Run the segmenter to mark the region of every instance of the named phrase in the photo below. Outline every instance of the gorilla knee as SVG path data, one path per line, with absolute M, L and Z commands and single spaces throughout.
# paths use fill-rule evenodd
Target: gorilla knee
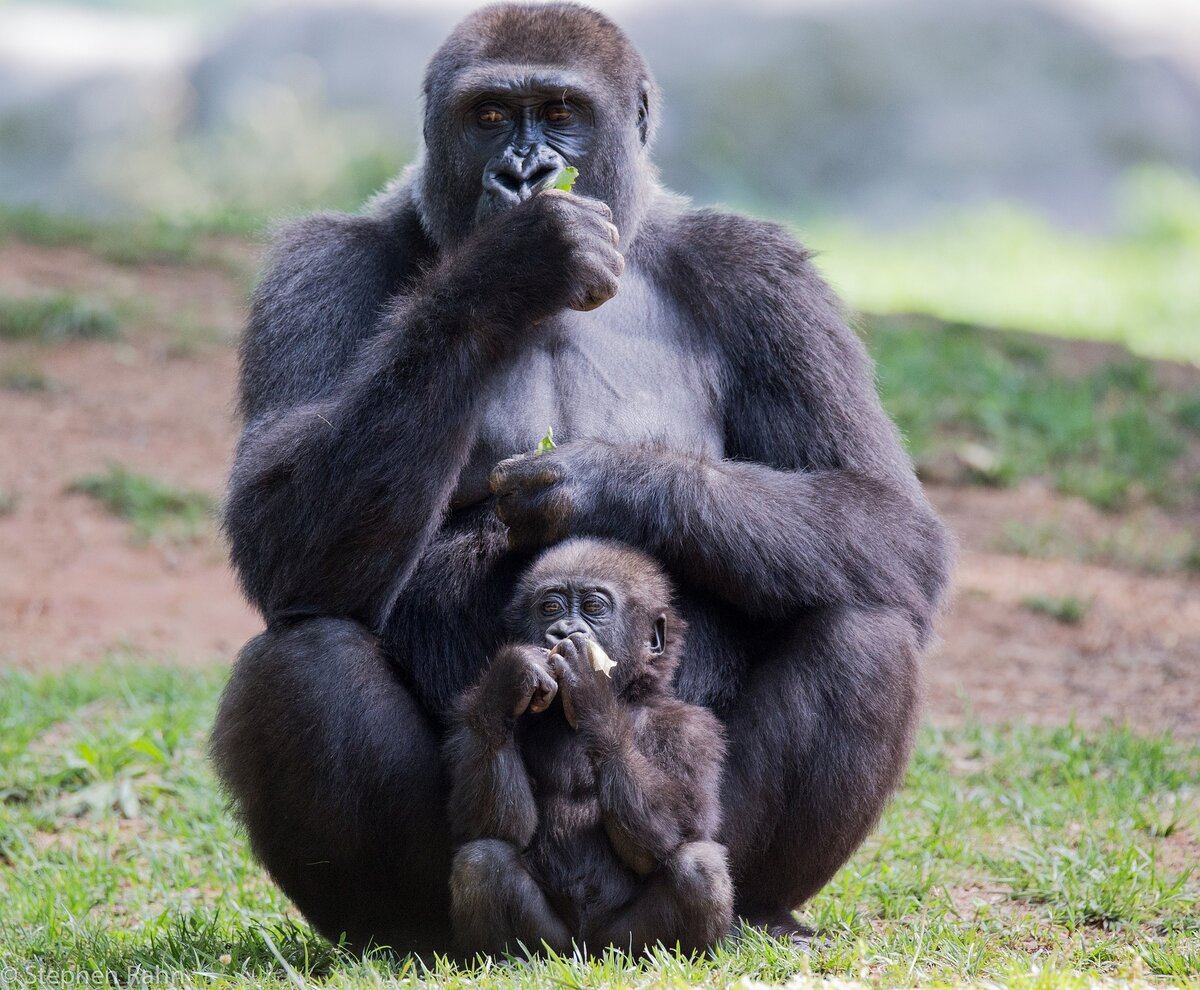
M 511 870 L 518 858 L 518 853 L 512 845 L 502 840 L 484 839 L 470 842 L 461 847 L 453 858 L 451 878 L 451 894 L 455 903 L 461 903 L 476 896 L 480 892 L 494 889 L 501 878 Z
M 733 886 L 728 865 L 726 848 L 722 845 L 708 840 L 683 844 L 668 863 L 668 870 L 681 899 L 691 909 L 728 920 L 732 916 Z

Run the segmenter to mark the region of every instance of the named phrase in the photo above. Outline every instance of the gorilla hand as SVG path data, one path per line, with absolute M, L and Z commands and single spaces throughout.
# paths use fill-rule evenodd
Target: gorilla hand
M 492 217 L 477 230 L 464 249 L 466 253 L 459 273 L 473 296 L 487 293 L 470 308 L 490 315 L 497 324 L 516 330 L 542 320 L 566 308 L 589 312 L 615 295 L 625 262 L 617 247 L 619 235 L 608 206 L 601 201 L 557 190 L 548 190 Z
M 592 666 L 587 645 L 588 637 L 583 633 L 573 633 L 570 637 L 557 643 L 550 652 L 549 663 L 561 694 L 564 713 L 569 724 L 574 728 L 608 717 L 616 704 L 609 677 Z
M 618 280 L 625 267 L 624 257 L 618 250 L 620 236 L 610 208 L 603 202 L 552 188 L 533 198 L 531 210 L 542 213 L 546 234 L 544 242 L 549 248 L 545 257 L 551 270 L 550 284 L 560 286 L 565 303 L 569 308 L 585 312 L 595 309 L 614 296 L 618 289 Z M 560 266 L 559 278 L 553 278 L 554 265 Z
M 520 550 L 544 547 L 588 530 L 587 520 L 596 517 L 613 445 L 601 441 L 578 440 L 563 444 L 543 454 L 522 454 L 502 460 L 489 475 L 489 489 L 496 498 L 496 513 L 509 529 L 509 545 Z
M 545 710 L 553 700 L 558 690 L 558 684 L 551 670 L 545 650 L 527 645 L 512 645 L 501 649 L 495 656 L 479 683 L 471 703 L 471 721 L 490 737 L 501 736 L 511 728 L 516 719 L 527 712 L 537 713 Z

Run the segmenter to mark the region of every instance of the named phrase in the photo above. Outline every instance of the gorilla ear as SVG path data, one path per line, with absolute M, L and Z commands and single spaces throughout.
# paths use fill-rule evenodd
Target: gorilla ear
M 639 93 L 639 106 L 637 118 L 637 124 L 641 143 L 645 145 L 648 139 L 649 131 L 649 96 L 651 88 L 650 80 L 644 79 L 640 82 Z
M 661 615 L 653 622 L 649 643 L 650 653 L 653 655 L 660 655 L 664 653 L 665 649 L 665 615 Z

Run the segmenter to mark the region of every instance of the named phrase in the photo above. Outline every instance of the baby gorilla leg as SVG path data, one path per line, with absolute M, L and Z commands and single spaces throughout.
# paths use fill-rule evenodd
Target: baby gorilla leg
M 637 953 L 660 942 L 669 948 L 678 943 L 682 952 L 689 953 L 706 950 L 732 930 L 733 887 L 729 872 L 725 847 L 715 842 L 698 841 L 683 844 L 649 880 L 648 885 L 637 898 L 588 937 L 589 950 L 597 952 L 608 944 Z
M 482 839 L 465 844 L 454 856 L 451 878 L 451 913 L 456 943 L 464 956 L 471 957 L 478 953 L 497 955 L 506 952 L 519 955 L 525 949 L 532 953 L 541 949 L 543 941 L 557 952 L 571 951 L 571 934 L 548 902 L 542 890 L 526 868 L 516 847 L 502 840 Z

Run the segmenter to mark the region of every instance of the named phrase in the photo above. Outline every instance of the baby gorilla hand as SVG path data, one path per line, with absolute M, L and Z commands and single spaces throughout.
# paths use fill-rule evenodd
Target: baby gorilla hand
M 527 712 L 536 713 L 544 711 L 553 700 L 558 690 L 558 685 L 549 665 L 546 651 L 534 646 L 509 646 L 501 650 L 494 658 L 481 681 L 477 697 L 477 704 L 483 714 L 506 721 L 519 717 Z
M 582 633 L 573 633 L 570 637 L 557 643 L 550 652 L 549 663 L 561 694 L 564 714 L 572 728 L 603 717 L 612 709 L 615 701 L 609 677 L 593 669 L 587 645 L 588 637 Z

